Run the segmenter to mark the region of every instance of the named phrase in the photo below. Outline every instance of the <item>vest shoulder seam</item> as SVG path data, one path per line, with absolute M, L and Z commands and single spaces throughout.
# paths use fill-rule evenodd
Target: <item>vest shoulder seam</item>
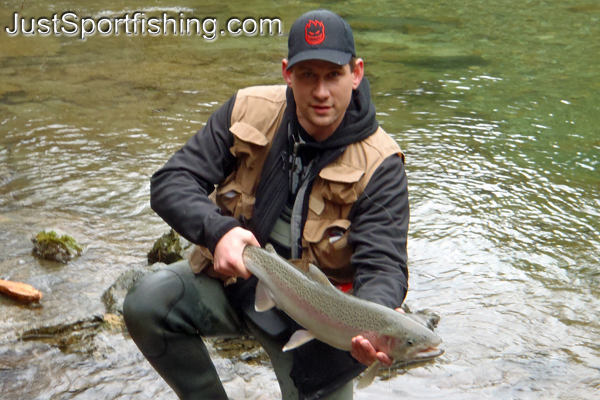
M 377 129 L 381 131 L 381 133 L 375 133 L 364 140 L 364 144 L 378 152 L 380 156 L 385 157 L 386 152 L 385 149 L 391 149 L 392 147 L 399 152 L 401 152 L 400 147 L 394 139 L 389 136 L 383 129 L 379 128 Z M 375 143 L 376 135 L 381 137 L 379 143 Z M 380 146 L 377 145 L 380 144 Z
M 283 103 L 287 101 L 285 94 L 287 86 L 283 85 L 263 85 L 261 86 L 254 86 L 241 89 L 238 92 L 236 101 L 251 98 L 256 98 L 260 99 L 265 100 L 272 103 Z

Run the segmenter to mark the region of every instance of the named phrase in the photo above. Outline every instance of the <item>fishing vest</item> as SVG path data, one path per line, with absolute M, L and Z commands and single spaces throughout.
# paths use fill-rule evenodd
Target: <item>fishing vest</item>
M 343 154 L 320 171 L 313 183 L 308 203 L 308 209 L 302 235 L 302 258 L 293 263 L 305 267 L 310 263 L 317 265 L 329 278 L 338 283 L 352 282 L 355 273 L 350 261 L 353 251 L 348 241 L 348 234 L 351 224 L 348 215 L 353 205 L 364 190 L 378 166 L 389 156 L 396 154 L 405 159 L 398 145 L 380 126 L 376 132 L 364 140 L 348 145 Z M 234 137 L 234 143 L 230 150 L 238 161 L 238 168 L 211 194 L 211 198 L 220 208 L 223 215 L 251 220 L 256 192 L 264 163 L 282 119 L 286 106 L 286 85 L 249 87 L 238 91 L 232 113 L 230 130 Z M 203 270 L 211 276 L 218 276 L 212 268 L 212 256 L 207 248 L 196 245 L 189 258 L 193 271 L 197 273 Z

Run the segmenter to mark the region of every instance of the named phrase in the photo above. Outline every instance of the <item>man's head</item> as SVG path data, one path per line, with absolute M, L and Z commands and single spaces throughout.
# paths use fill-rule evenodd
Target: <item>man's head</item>
M 298 62 L 311 59 L 317 59 L 331 62 L 340 65 L 348 64 L 351 58 L 356 56 L 352 30 L 346 21 L 336 14 L 330 11 L 321 9 L 306 13 L 296 20 L 290 30 L 288 41 L 288 69 Z
M 362 60 L 355 57 L 354 40 L 350 26 L 338 15 L 326 10 L 316 10 L 305 14 L 295 21 L 290 31 L 288 42 L 288 58 L 282 61 L 282 71 L 284 79 L 293 92 L 296 103 L 298 120 L 305 130 L 318 141 L 327 139 L 341 123 L 352 97 L 352 90 L 358 87 L 364 74 L 364 64 Z

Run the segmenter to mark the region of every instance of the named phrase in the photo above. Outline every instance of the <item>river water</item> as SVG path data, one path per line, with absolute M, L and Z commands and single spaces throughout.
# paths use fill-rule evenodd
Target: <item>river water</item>
M 17 340 L 28 329 L 92 321 L 106 312 L 100 297 L 122 272 L 145 266 L 147 250 L 169 228 L 149 208 L 149 177 L 203 124 L 214 110 L 242 86 L 282 83 L 279 63 L 286 53 L 287 36 L 224 36 L 212 41 L 189 35 L 98 35 L 82 39 L 62 34 L 8 37 L 3 27 L 11 27 L 15 10 L 27 18 L 48 18 L 68 12 L 97 19 L 141 11 L 150 16 L 217 18 L 221 25 L 230 18 L 280 18 L 286 33 L 295 18 L 311 8 L 324 7 L 340 13 L 353 26 L 358 54 L 365 60 L 380 123 L 399 143 L 406 155 L 411 204 L 409 305 L 414 309 L 429 309 L 442 316 L 437 330 L 447 352 L 435 362 L 405 370 L 356 393 L 355 398 L 488 399 L 600 399 L 600 118 L 600 7 L 594 1 L 402 1 L 301 3 L 292 1 L 226 2 L 205 4 L 189 1 L 102 1 L 84 5 L 74 1 L 0 1 L 0 278 L 30 283 L 45 293 L 41 307 L 26 306 L 0 296 L 0 388 L 4 399 L 175 399 L 121 330 L 104 329 L 94 335 L 92 350 L 65 351 L 42 341 Z M 262 364 L 251 366 L 215 356 L 231 398 L 269 399 L 278 397 L 273 372 Z M 65 265 L 33 257 L 29 237 L 45 227 L 60 227 L 87 246 L 84 255 Z

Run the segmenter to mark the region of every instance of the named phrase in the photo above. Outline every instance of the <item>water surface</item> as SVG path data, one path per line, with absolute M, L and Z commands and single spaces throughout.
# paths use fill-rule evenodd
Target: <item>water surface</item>
M 356 393 L 355 398 L 508 399 L 579 399 L 600 397 L 600 130 L 600 78 L 596 61 L 600 50 L 600 8 L 591 1 L 428 1 L 331 2 L 303 5 L 293 2 L 234 2 L 204 5 L 188 1 L 105 1 L 93 4 L 28 0 L 22 9 L 25 17 L 40 17 L 70 11 L 82 16 L 122 15 L 136 11 L 214 18 L 279 17 L 286 33 L 295 18 L 312 7 L 327 7 L 343 15 L 354 28 L 357 51 L 365 60 L 380 123 L 399 143 L 406 155 L 411 204 L 409 305 L 414 309 L 430 309 L 442 315 L 438 330 L 447 352 L 437 361 L 408 371 Z M 0 354 L 0 385 L 16 398 L 175 398 L 124 337 L 108 335 L 99 345 L 109 363 L 83 355 L 66 355 L 47 347 L 22 350 L 15 332 L 32 323 L 49 324 L 103 313 L 100 295 L 124 270 L 145 263 L 145 255 L 154 240 L 169 228 L 149 209 L 149 177 L 200 127 L 214 110 L 240 88 L 251 85 L 281 83 L 280 63 L 286 52 L 287 36 L 223 37 L 211 42 L 191 36 L 93 36 L 84 41 L 64 36 L 9 37 L 0 32 L 0 277 L 32 283 L 45 292 L 43 308 L 30 308 L 0 297 L 0 330 L 4 350 Z M 32 256 L 28 237 L 45 226 L 58 226 L 71 232 L 89 248 L 84 255 L 67 266 L 41 261 Z M 102 379 L 82 379 L 72 360 L 110 375 L 125 371 L 132 379 L 102 387 Z M 272 376 L 260 375 L 245 383 L 266 399 L 277 390 Z M 0 25 L 7 27 L 22 1 L 3 1 L 0 5 Z M 47 385 L 27 385 L 30 377 L 45 378 Z M 47 368 L 30 368 L 41 353 Z M 235 392 L 237 399 L 251 394 Z

